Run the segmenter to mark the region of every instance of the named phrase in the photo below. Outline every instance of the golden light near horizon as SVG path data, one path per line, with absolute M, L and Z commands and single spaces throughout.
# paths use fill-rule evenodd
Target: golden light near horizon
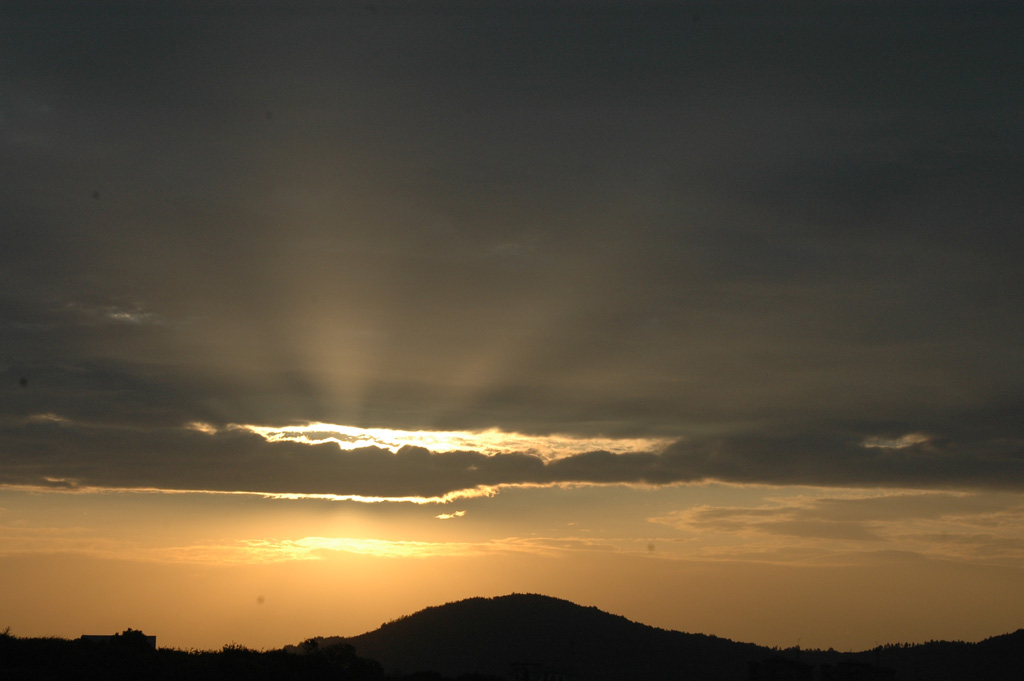
M 414 604 L 399 603 L 386 613 L 397 615 L 454 598 L 516 590 L 562 593 L 586 604 L 603 605 L 659 626 L 719 632 L 745 640 L 776 642 L 780 636 L 766 623 L 761 630 L 741 617 L 745 608 L 727 595 L 738 589 L 749 599 L 794 588 L 813 588 L 822 599 L 854 577 L 865 584 L 917 585 L 924 576 L 937 583 L 954 573 L 996 579 L 993 587 L 974 587 L 974 596 L 991 599 L 1016 575 L 1022 553 L 1020 495 L 910 490 L 805 488 L 707 483 L 642 489 L 628 485 L 508 488 L 494 498 L 467 499 L 443 513 L 414 503 L 320 504 L 320 499 L 235 494 L 86 491 L 6 489 L 0 523 L 0 558 L 15 571 L 42 564 L 62 566 L 72 576 L 88 560 L 116 569 L 185 580 L 188 574 L 227 575 L 248 585 L 245 593 L 202 592 L 204 597 L 245 617 L 251 593 L 267 593 L 268 603 L 297 608 L 294 616 L 325 616 L 315 609 L 325 599 L 348 599 L 344 586 L 330 584 L 331 575 L 343 574 L 374 593 L 389 594 L 397 582 Z M 688 602 L 701 603 L 713 614 L 673 619 L 671 608 L 645 610 L 629 602 L 629 581 L 647 579 Z M 309 624 L 301 621 L 249 629 L 226 622 L 201 645 L 220 645 L 219 636 L 268 646 L 301 640 Z M 327 620 L 312 633 L 334 632 L 344 625 L 354 634 L 373 627 L 382 615 L 379 604 L 362 607 L 359 620 Z M 199 640 L 169 616 L 153 629 L 195 646 Z M 849 640 L 833 627 L 812 639 L 826 646 Z M 26 589 L 52 600 L 45 583 L 25 576 Z M 905 604 L 939 614 L 943 608 L 906 595 Z M 298 610 L 294 599 L 306 598 L 304 580 L 318 585 L 318 598 L 310 591 L 308 606 Z M 829 622 L 804 615 L 817 625 L 828 627 Z M 773 597 L 780 608 L 788 607 L 782 596 Z M 140 593 L 150 588 L 140 583 L 131 587 Z M 418 593 L 432 584 L 439 593 Z M 970 598 L 958 596 L 962 611 Z M 1009 611 L 999 621 L 1012 622 Z

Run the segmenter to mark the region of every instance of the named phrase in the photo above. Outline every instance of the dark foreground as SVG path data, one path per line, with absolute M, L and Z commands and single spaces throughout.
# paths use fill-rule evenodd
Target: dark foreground
M 1024 677 L 1024 629 L 975 643 L 935 641 L 919 644 L 889 644 L 858 652 L 769 648 L 706 635 L 661 630 L 592 608 L 537 594 L 513 594 L 492 598 L 473 598 L 429 608 L 391 622 L 361 636 L 316 638 L 280 650 L 256 651 L 232 643 L 217 651 L 157 649 L 156 640 L 130 628 L 121 634 L 84 640 L 21 638 L 0 631 L 0 681 L 67 679 L 229 681 L 234 679 L 286 681 L 290 679 L 348 681 L 824 681 L 1021 681 Z
M 303 643 L 301 652 L 280 650 L 258 651 L 231 644 L 218 651 L 159 649 L 125 639 L 106 643 L 51 638 L 20 638 L 0 633 L 0 678 L 4 681 L 62 681 L 70 679 L 114 681 L 147 680 L 229 681 L 235 679 L 254 681 L 319 680 L 352 681 L 502 681 L 502 677 L 477 673 L 444 676 L 436 671 L 388 672 L 376 661 L 358 656 L 351 645 L 339 644 L 322 647 L 312 640 Z M 995 654 L 978 654 L 975 644 L 936 642 L 919 646 L 887 647 L 874 653 L 896 663 L 886 668 L 854 661 L 864 654 L 847 655 L 847 661 L 836 664 L 813 664 L 837 657 L 833 651 L 802 651 L 802 661 L 798 662 L 790 655 L 773 656 L 747 667 L 744 681 L 768 681 L 799 679 L 809 681 L 944 681 L 948 679 L 975 679 L 1019 681 L 1024 665 L 1024 651 L 1019 633 Z M 553 679 L 560 681 L 586 681 L 574 673 L 550 675 L 520 669 L 512 671 L 518 681 Z M 706 675 L 679 677 L 699 681 L 703 679 L 720 681 L 735 678 L 732 673 L 704 670 Z M 646 679 L 645 674 L 634 677 L 627 673 L 623 681 Z
M 134 637 L 130 631 L 107 642 L 95 642 L 54 638 L 20 638 L 7 634 L 0 634 L 0 678 L 4 681 L 64 681 L 68 679 L 105 681 L 174 680 L 203 681 L 210 680 L 285 681 L 290 680 L 375 681 L 406 679 L 439 680 L 442 676 L 429 674 L 405 675 L 385 674 L 378 662 L 357 656 L 350 645 L 334 645 L 321 648 L 311 641 L 300 654 L 281 650 L 257 651 L 230 644 L 218 651 L 155 649 L 144 638 Z M 488 681 L 486 677 L 466 677 L 461 681 Z

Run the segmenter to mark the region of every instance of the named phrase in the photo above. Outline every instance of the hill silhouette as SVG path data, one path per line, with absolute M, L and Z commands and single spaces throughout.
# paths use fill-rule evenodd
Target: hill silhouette
M 514 594 L 492 598 L 472 598 L 426 609 L 381 625 L 379 629 L 356 636 L 311 639 L 323 646 L 350 644 L 359 656 L 379 661 L 388 675 L 397 678 L 427 671 L 451 678 L 476 674 L 514 679 L 518 670 L 530 669 L 536 676 L 517 678 L 560 678 L 583 681 L 664 681 L 688 678 L 705 681 L 746 681 L 759 675 L 750 667 L 773 660 L 804 669 L 815 678 L 857 678 L 944 681 L 983 679 L 990 681 L 1019 681 L 1024 678 L 1024 629 L 975 643 L 938 641 L 916 644 L 895 643 L 859 652 L 824 650 L 777 649 L 705 635 L 663 630 L 564 600 L 536 594 Z
M 9 629 L 0 631 L 0 680 L 98 679 L 113 681 L 133 679 L 284 681 L 288 679 L 347 681 L 492 681 L 496 679 L 580 681 L 652 681 L 687 679 L 695 681 L 754 681 L 766 679 L 816 679 L 820 681 L 957 681 L 979 679 L 990 681 L 1019 681 L 1024 678 L 1024 629 L 975 643 L 939 641 L 917 644 L 889 644 L 856 653 L 798 649 L 780 650 L 699 634 L 689 634 L 650 627 L 596 609 L 541 595 L 515 594 L 494 598 L 475 598 L 428 608 L 356 637 L 318 637 L 279 650 L 255 651 L 233 643 L 218 651 L 155 649 L 147 636 L 130 629 L 120 635 L 73 640 L 14 637 Z
M 1024 628 L 1015 632 L 988 638 L 976 643 L 957 641 L 934 641 L 918 644 L 888 644 L 852 655 L 840 655 L 840 659 L 851 660 L 874 664 L 896 670 L 896 681 L 914 681 L 919 679 L 933 681 L 957 681 L 965 679 L 983 679 L 987 681 L 1012 681 L 1024 679 Z M 835 652 L 807 651 L 803 660 L 835 664 Z
M 472 598 L 429 608 L 387 623 L 374 631 L 350 638 L 335 637 L 320 639 L 322 645 L 341 643 L 352 645 L 358 655 L 379 661 L 388 673 L 408 673 L 429 670 L 451 677 L 477 673 L 512 678 L 515 666 L 528 667 L 543 674 L 564 674 L 591 681 L 638 679 L 655 681 L 684 678 L 739 681 L 748 677 L 749 663 L 773 655 L 772 649 L 705 635 L 669 631 L 633 622 L 626 618 L 552 597 L 530 594 L 514 594 L 493 598 Z

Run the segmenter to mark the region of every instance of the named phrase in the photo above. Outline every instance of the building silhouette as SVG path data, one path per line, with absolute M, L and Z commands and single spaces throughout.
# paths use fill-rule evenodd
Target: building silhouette
M 125 645 L 133 647 L 147 647 L 154 650 L 156 649 L 156 636 L 148 636 L 139 631 L 129 629 L 121 634 L 103 635 L 82 635 L 79 640 L 93 644 L 108 644 Z

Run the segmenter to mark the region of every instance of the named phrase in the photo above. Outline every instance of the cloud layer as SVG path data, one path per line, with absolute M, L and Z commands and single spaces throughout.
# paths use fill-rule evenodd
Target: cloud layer
M 1024 348 L 1023 109 L 1007 75 L 1024 71 L 1020 8 L 984 3 L 791 4 L 776 10 L 745 2 L 676 7 L 659 3 L 503 3 L 502 8 L 436 3 L 289 5 L 265 2 L 257 12 L 228 2 L 203 10 L 167 1 L 89 11 L 71 1 L 2 12 L 9 35 L 0 44 L 5 86 L 0 105 L 0 380 L 0 475 L 5 483 L 431 497 L 501 485 L 583 483 L 666 484 L 710 479 L 784 484 L 1019 487 L 1023 478 Z M 650 439 L 674 443 L 642 452 L 579 451 L 551 461 L 526 451 L 352 450 L 279 442 L 221 429 L 230 424 L 291 424 L 319 421 L 391 429 Z M 182 429 L 188 423 L 211 424 L 214 435 Z
M 149 430 L 77 424 L 48 417 L 5 427 L 9 442 L 0 484 L 40 486 L 54 490 L 79 488 L 177 490 L 261 493 L 271 495 L 320 495 L 348 498 L 444 501 L 457 497 L 493 493 L 505 485 L 621 484 L 654 486 L 711 481 L 792 485 L 928 488 L 1024 488 L 1024 468 L 1018 439 L 958 440 L 917 435 L 887 440 L 892 446 L 878 446 L 877 441 L 851 432 L 770 436 L 745 434 L 679 440 L 655 451 L 615 453 L 603 450 L 567 453 L 557 458 L 526 452 L 433 451 L 408 444 L 394 451 L 376 446 L 342 448 L 333 442 L 311 443 L 272 439 L 238 428 L 211 433 L 189 428 Z

